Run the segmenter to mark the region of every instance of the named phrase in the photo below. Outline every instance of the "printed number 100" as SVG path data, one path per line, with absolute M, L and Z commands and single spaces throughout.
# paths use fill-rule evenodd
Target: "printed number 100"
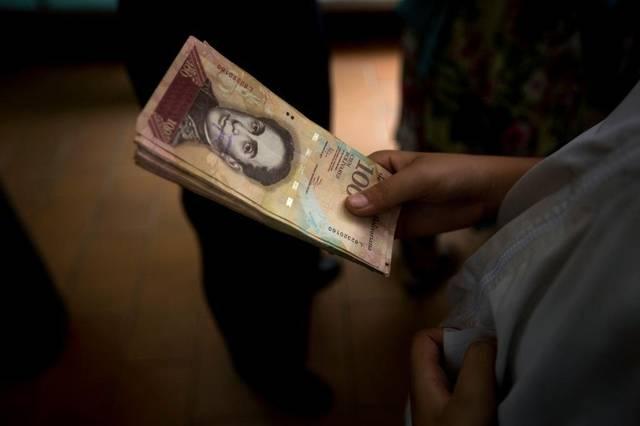
M 346 191 L 349 196 L 357 192 L 360 192 L 364 189 L 368 187 L 370 183 L 370 179 L 373 175 L 373 169 L 368 167 L 363 164 L 358 160 L 355 170 L 352 174 L 351 178 L 352 182 L 346 187 Z

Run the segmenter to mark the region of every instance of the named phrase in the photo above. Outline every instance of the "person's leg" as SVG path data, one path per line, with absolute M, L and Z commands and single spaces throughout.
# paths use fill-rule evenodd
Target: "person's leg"
M 264 225 L 250 220 L 241 222 L 237 217 L 227 218 L 228 209 L 187 191 L 183 191 L 184 208 L 197 233 L 201 249 L 204 290 L 213 315 L 226 342 L 234 367 L 241 378 L 257 393 L 276 406 L 299 414 L 320 414 L 329 409 L 331 402 L 331 390 L 306 369 L 310 308 L 314 293 L 323 283 L 317 272 L 317 250 L 307 243 L 284 234 L 265 230 Z M 218 218 L 234 227 L 228 231 L 222 231 Z M 234 229 L 237 224 L 243 229 Z
M 0 354 L 0 389 L 15 382 L 32 378 L 49 366 L 53 364 L 64 348 L 68 325 L 67 312 L 47 268 L 0 184 L 0 232 L 5 253 L 10 253 L 3 264 L 3 275 L 6 279 L 3 286 L 3 294 L 0 300 L 0 340 L 2 347 Z
M 235 367 L 241 377 L 270 401 L 298 412 L 316 414 L 327 410 L 330 405 L 330 391 L 306 369 L 308 326 L 313 293 L 336 275 L 336 269 L 319 271 L 320 252 L 317 248 L 254 222 L 200 196 L 185 190 L 182 197 L 184 209 L 198 236 L 202 256 L 204 289 L 213 314 L 223 335 Z M 128 68 L 138 96 L 143 101 L 149 97 L 189 34 L 207 42 L 321 126 L 329 127 L 329 99 L 328 56 L 322 35 L 314 1 L 293 1 L 285 11 L 282 5 L 263 2 L 198 3 L 191 1 L 180 1 L 180 8 L 169 13 L 147 14 L 143 3 L 149 3 L 149 10 L 154 7 L 150 2 L 124 2 L 120 5 L 125 25 L 132 33 L 128 42 Z M 136 27 L 146 20 L 145 29 Z M 301 41 L 307 46 L 300 50 Z

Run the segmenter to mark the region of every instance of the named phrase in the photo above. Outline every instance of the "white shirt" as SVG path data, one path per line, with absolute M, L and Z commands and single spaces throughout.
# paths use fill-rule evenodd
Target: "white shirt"
M 455 309 L 443 325 L 461 330 L 447 330 L 444 337 L 445 355 L 452 369 L 458 368 L 467 345 L 481 335 L 496 334 L 498 345 L 496 371 L 499 388 L 498 420 L 501 425 L 607 425 L 640 424 L 640 86 L 640 82 L 610 116 L 537 165 L 515 184 L 504 200 L 499 213 L 499 231 L 469 259 L 450 287 Z

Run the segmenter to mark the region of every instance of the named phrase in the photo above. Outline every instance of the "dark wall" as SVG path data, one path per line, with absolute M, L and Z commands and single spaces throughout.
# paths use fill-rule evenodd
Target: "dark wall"
M 39 64 L 62 64 L 95 61 L 117 61 L 122 59 L 121 43 L 126 43 L 121 34 L 117 15 L 113 13 L 16 12 L 12 11 L 0 11 L 0 47 L 3 53 L 2 72 L 10 71 L 20 67 Z M 350 44 L 364 44 L 372 42 L 397 41 L 400 30 L 400 21 L 392 11 L 371 11 L 367 12 L 347 11 L 332 11 L 323 13 L 329 39 L 333 45 Z

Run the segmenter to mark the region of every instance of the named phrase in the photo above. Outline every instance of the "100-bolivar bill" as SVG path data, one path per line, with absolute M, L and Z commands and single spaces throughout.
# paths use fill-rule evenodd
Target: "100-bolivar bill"
M 148 170 L 277 229 L 302 238 L 332 252 L 348 258 L 384 274 L 389 275 L 395 230 L 399 209 L 368 218 L 355 217 L 344 206 L 345 197 L 371 186 L 390 175 L 388 171 L 311 121 L 210 46 L 190 36 L 138 118 L 136 161 Z

